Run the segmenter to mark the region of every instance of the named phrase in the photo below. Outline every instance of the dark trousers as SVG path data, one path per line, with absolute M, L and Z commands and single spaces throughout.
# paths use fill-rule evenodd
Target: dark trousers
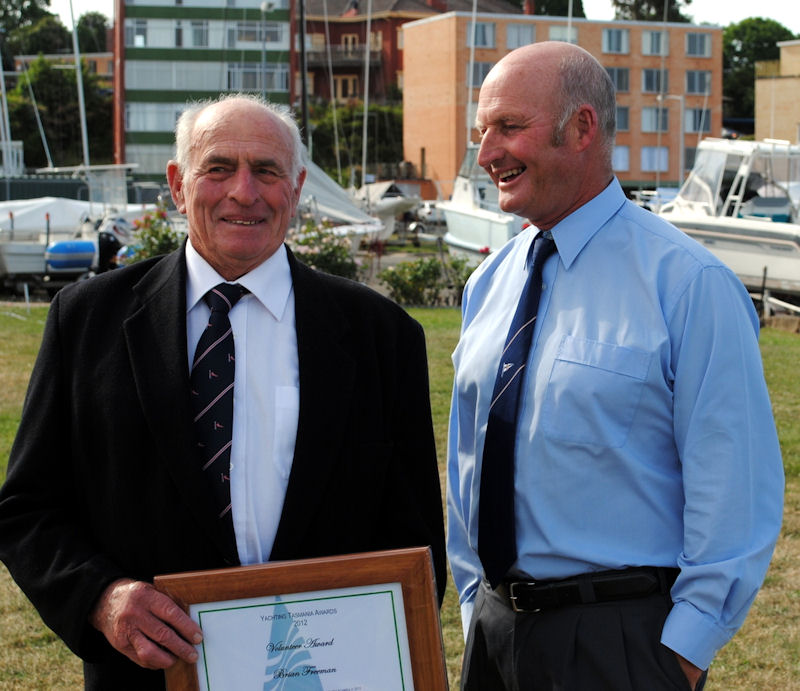
M 479 588 L 465 650 L 461 685 L 465 691 L 689 691 L 690 686 L 673 652 L 659 642 L 664 622 L 672 606 L 668 596 L 657 594 L 641 598 L 604 603 L 567 606 L 535 613 L 514 613 L 509 603 L 483 583 Z M 696 690 L 702 689 L 706 678 L 704 674 Z

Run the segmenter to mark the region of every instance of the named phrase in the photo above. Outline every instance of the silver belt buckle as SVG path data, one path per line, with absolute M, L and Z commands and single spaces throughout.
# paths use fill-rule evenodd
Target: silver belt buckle
M 541 608 L 529 609 L 521 609 L 517 604 L 518 597 L 516 594 L 516 587 L 520 585 L 535 585 L 535 582 L 531 581 L 529 582 L 511 582 L 509 585 L 509 598 L 511 602 L 512 610 L 517 613 L 537 613 L 541 611 Z

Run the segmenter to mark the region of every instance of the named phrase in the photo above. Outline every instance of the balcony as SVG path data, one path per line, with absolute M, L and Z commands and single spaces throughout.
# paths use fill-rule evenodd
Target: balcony
M 332 67 L 348 67 L 364 65 L 365 47 L 362 43 L 354 45 L 334 45 L 330 47 Z M 328 57 L 328 51 L 326 47 L 314 47 L 308 49 L 306 55 L 308 67 L 322 67 L 327 65 Z M 382 54 L 381 50 L 370 50 L 370 65 L 374 67 L 381 64 Z

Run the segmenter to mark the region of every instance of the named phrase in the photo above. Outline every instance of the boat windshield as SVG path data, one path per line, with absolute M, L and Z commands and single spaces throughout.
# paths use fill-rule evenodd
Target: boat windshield
M 723 189 L 726 182 L 729 189 L 743 156 L 736 154 L 728 154 L 723 151 L 698 149 L 694 166 L 689 177 L 679 192 L 680 200 L 701 206 L 710 215 L 715 215 L 722 203 L 721 194 L 723 199 L 728 193 Z

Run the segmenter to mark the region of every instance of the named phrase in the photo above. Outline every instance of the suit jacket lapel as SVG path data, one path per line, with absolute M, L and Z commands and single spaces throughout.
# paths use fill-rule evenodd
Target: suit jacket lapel
M 186 270 L 184 250 L 180 249 L 157 263 L 134 288 L 141 300 L 141 307 L 125 321 L 124 326 L 136 390 L 158 453 L 198 522 L 231 563 L 238 564 L 238 557 L 230 548 L 231 540 L 214 514 L 209 494 L 193 452 L 193 434 L 189 396 L 189 380 L 186 335 Z
M 301 541 L 308 530 L 320 530 L 310 524 L 312 513 L 309 509 L 317 504 L 326 492 L 329 477 L 342 453 L 356 373 L 356 363 L 352 355 L 343 345 L 342 340 L 348 329 L 346 319 L 314 273 L 295 259 L 289 251 L 295 298 L 296 327 L 298 346 L 300 390 L 300 408 L 294 457 L 281 518 L 272 553 L 272 559 L 280 559 L 284 546 Z

